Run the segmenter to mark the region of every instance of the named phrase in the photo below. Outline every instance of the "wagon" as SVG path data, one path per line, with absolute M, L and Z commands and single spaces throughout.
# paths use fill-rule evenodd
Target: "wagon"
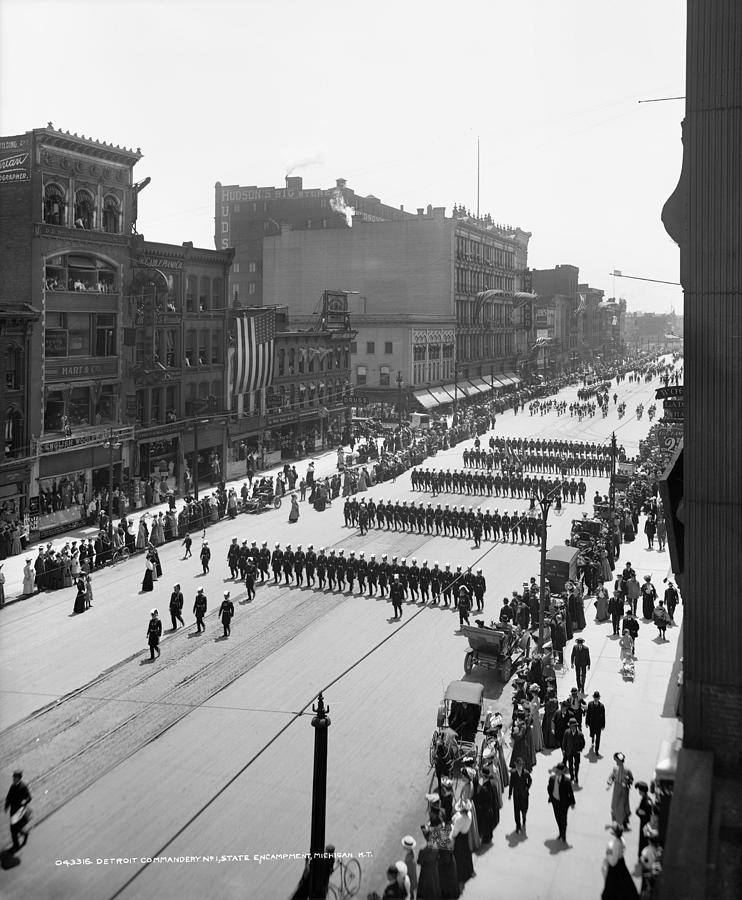
M 546 556 L 545 573 L 552 593 L 563 593 L 567 581 L 575 582 L 577 578 L 577 566 L 578 552 L 577 548 L 569 546 L 555 546 L 549 550 Z
M 466 756 L 477 757 L 476 735 L 480 729 L 484 691 L 483 685 L 474 682 L 454 681 L 449 684 L 439 705 L 437 717 L 437 727 L 433 735 L 430 748 L 430 763 L 432 767 L 441 766 L 451 772 Z
M 244 501 L 243 508 L 246 513 L 260 513 L 270 508 L 279 509 L 281 506 L 281 497 L 269 492 L 260 492 L 256 495 L 248 498 Z
M 504 683 L 509 680 L 513 667 L 517 665 L 523 657 L 529 655 L 531 638 L 530 633 L 507 625 L 503 626 L 485 627 L 463 626 L 462 631 L 469 641 L 470 649 L 466 654 L 464 660 L 464 671 L 468 675 L 475 665 L 495 670 L 500 681 Z

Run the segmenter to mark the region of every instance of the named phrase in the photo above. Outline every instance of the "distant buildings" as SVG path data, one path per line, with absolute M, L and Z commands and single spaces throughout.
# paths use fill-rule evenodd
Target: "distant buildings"
M 428 409 L 450 401 L 457 392 L 462 396 L 487 391 L 493 374 L 510 373 L 495 388 L 518 383 L 516 372 L 529 353 L 531 319 L 518 295 L 526 287 L 528 232 L 496 225 L 487 217 L 477 219 L 457 207 L 449 218 L 443 208 L 418 209 L 416 215 L 383 204 L 374 196 L 359 198 L 341 179 L 329 190 L 304 190 L 301 178 L 287 178 L 286 188 L 265 188 L 216 185 L 216 243 L 236 247 L 230 286 L 235 303 L 289 305 L 293 322 L 307 324 L 320 313 L 322 293 L 329 289 L 349 292 L 353 326 L 359 333 L 351 346 L 354 392 L 360 399 L 396 402 L 400 380 L 409 402 L 414 398 Z

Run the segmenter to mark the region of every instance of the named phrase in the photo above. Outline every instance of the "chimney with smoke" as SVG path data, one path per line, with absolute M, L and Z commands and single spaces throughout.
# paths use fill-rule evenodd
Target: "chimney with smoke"
M 294 190 L 301 191 L 303 188 L 303 178 L 300 176 L 289 176 L 287 175 L 285 179 L 286 185 L 286 190 Z
M 347 183 L 346 179 L 342 178 L 338 178 L 337 180 L 336 178 L 336 187 L 338 190 L 342 190 L 346 187 Z
M 346 183 L 346 179 L 337 179 L 335 188 L 330 199 L 330 206 L 333 211 L 342 214 L 345 218 L 348 227 L 352 227 L 355 209 L 346 203 L 343 193 Z

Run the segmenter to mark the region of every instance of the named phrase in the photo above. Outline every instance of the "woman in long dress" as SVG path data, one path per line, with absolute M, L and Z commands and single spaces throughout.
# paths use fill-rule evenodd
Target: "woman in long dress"
M 474 794 L 473 801 L 482 845 L 491 843 L 495 825 L 494 816 L 494 795 L 489 778 L 485 777 L 480 778 L 477 774 L 477 789 Z
M 85 604 L 86 593 L 85 588 L 85 583 L 80 579 L 77 584 L 77 592 L 73 609 L 73 614 L 78 614 L 84 612 L 86 607 Z
M 27 557 L 23 571 L 23 593 L 26 595 L 32 595 L 35 591 L 35 570 L 31 559 Z
M 612 830 L 613 835 L 609 841 L 603 866 L 605 881 L 600 900 L 638 900 L 639 894 L 625 863 L 625 845 L 622 839 L 622 829 L 614 823 Z
M 554 723 L 554 717 L 559 708 L 559 703 L 555 693 L 550 689 L 545 702 L 542 723 L 543 746 L 548 749 L 555 749 L 558 745 L 555 734 Z
M 426 836 L 429 846 L 437 851 L 438 875 L 440 894 L 441 900 L 456 900 L 460 896 L 460 892 L 451 836 L 451 826 L 442 822 L 440 818 L 440 812 L 433 806 L 430 813 L 430 822 L 426 832 Z M 424 897 L 418 884 L 418 897 Z
M 146 548 L 149 541 L 149 534 L 147 524 L 142 516 L 139 521 L 138 531 L 135 546 L 137 550 L 143 550 Z
M 438 850 L 427 842 L 418 853 L 417 861 L 420 868 L 418 879 L 416 896 L 422 900 L 440 900 L 441 894 L 438 873 Z
M 512 741 L 511 766 L 515 768 L 515 760 L 519 757 L 523 758 L 525 766 L 530 769 L 534 768 L 536 764 L 536 755 L 534 750 L 532 734 L 529 719 L 531 717 L 521 713 L 514 718 L 511 733 Z
M 142 591 L 145 592 L 153 591 L 153 581 L 154 564 L 148 553 L 146 560 L 146 566 L 142 586 Z
M 85 576 L 85 589 L 86 593 L 85 608 L 88 609 L 92 607 L 93 593 L 90 574 Z
M 457 805 L 457 810 L 453 818 L 452 826 L 453 850 L 459 884 L 465 884 L 474 874 L 472 859 L 472 853 L 468 836 L 472 825 L 472 818 L 471 814 L 472 806 L 471 801 L 462 799 Z
M 631 813 L 629 799 L 629 792 L 634 780 L 632 771 L 624 766 L 625 758 L 623 753 L 617 752 L 614 756 L 615 765 L 607 782 L 608 786 L 613 786 L 611 805 L 611 811 L 612 821 L 620 826 L 622 830 L 626 828 L 629 822 Z
M 542 726 L 540 712 L 540 699 L 538 691 L 534 691 L 530 702 L 531 726 L 534 752 L 537 753 L 544 749 L 544 744 Z
M 294 523 L 298 521 L 299 517 L 299 508 L 297 499 L 295 494 L 291 494 L 291 508 L 288 520 L 289 523 Z

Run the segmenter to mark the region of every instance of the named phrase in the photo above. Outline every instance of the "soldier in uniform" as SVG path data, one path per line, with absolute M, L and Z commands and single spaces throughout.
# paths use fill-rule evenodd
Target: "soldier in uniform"
M 289 543 L 283 553 L 283 562 L 284 584 L 289 585 L 293 577 L 294 554 Z
M 434 512 L 435 534 L 440 535 L 443 528 L 443 523 L 444 515 L 443 510 L 440 504 L 438 504 Z
M 511 518 L 511 535 L 512 543 L 516 543 L 518 539 L 518 524 L 521 517 L 519 513 L 516 511 Z
M 580 504 L 584 503 L 585 499 L 586 491 L 586 486 L 584 481 L 582 477 L 578 481 L 577 487 L 578 495 Z
M 494 513 L 492 517 L 492 522 L 493 538 L 495 541 L 499 541 L 501 532 L 502 522 L 502 518 L 500 514 L 498 509 L 495 509 Z
M 205 630 L 204 618 L 207 610 L 207 600 L 203 588 L 199 588 L 194 603 L 193 612 L 196 618 L 197 630 L 197 634 Z
M 426 560 L 424 560 L 419 572 L 419 579 L 421 599 L 423 603 L 428 603 L 430 595 L 431 571 Z
M 336 582 L 337 560 L 334 549 L 331 549 L 329 554 L 327 557 L 326 566 L 328 585 L 330 590 L 335 591 Z
M 395 505 L 389 501 L 386 505 L 385 510 L 386 530 L 390 530 L 392 526 L 395 522 Z M 398 500 L 397 503 L 398 506 Z
M 418 591 L 420 575 L 420 570 L 417 564 L 417 559 L 413 557 L 411 566 L 409 567 L 408 580 L 408 586 L 411 597 L 414 602 L 418 602 Z
M 476 516 L 473 523 L 472 528 L 472 532 L 474 540 L 474 545 L 476 549 L 480 547 L 483 528 L 482 525 L 482 517 Z
M 369 518 L 368 513 L 368 509 L 364 501 L 362 501 L 358 510 L 358 523 L 361 536 L 363 536 L 367 531 Z
M 406 558 L 403 558 L 397 569 L 397 573 L 399 577 L 400 584 L 402 585 L 405 599 L 408 599 L 409 587 L 409 571 Z
M 317 557 L 312 544 L 310 544 L 305 555 L 305 569 L 308 586 L 313 587 L 315 578 L 315 570 L 317 559 Z
M 377 528 L 380 529 L 384 527 L 385 518 L 386 514 L 386 509 L 382 498 L 377 505 L 376 510 L 376 514 Z
M 432 534 L 433 526 L 435 519 L 435 512 L 433 508 L 431 503 L 428 503 L 424 514 L 426 530 L 427 534 L 430 535 Z
M 450 570 L 450 564 L 447 563 L 441 573 L 441 582 L 444 601 L 444 606 L 449 606 L 452 596 L 452 589 L 454 577 L 453 573 Z
M 399 575 L 395 575 L 391 585 L 390 593 L 392 603 L 394 610 L 394 619 L 396 620 L 402 616 L 402 605 L 404 593 L 400 580 Z
M 433 567 L 430 571 L 430 578 L 432 598 L 432 604 L 438 604 L 440 600 L 442 580 L 442 573 L 436 560 Z
M 325 552 L 325 548 L 320 548 L 316 561 L 316 566 L 319 589 L 324 591 L 327 572 L 327 565 L 328 561 Z
M 271 556 L 270 552 L 268 548 L 267 542 L 263 542 L 259 552 L 258 565 L 260 571 L 261 585 L 268 578 Z
M 371 554 L 370 558 L 367 565 L 367 575 L 369 596 L 375 596 L 377 591 L 379 571 L 379 564 L 377 563 L 375 554 Z
M 271 565 L 274 577 L 274 584 L 278 584 L 280 580 L 283 563 L 283 554 L 280 548 L 280 543 L 276 543 L 271 558 Z
M 384 554 L 378 568 L 378 580 L 381 598 L 386 596 L 389 583 L 390 569 L 387 554 Z
M 257 573 L 256 565 L 253 556 L 248 556 L 245 561 L 245 570 L 243 578 L 247 592 L 247 600 L 250 601 L 255 598 L 255 581 Z
M 357 562 L 354 551 L 350 551 L 349 557 L 346 563 L 345 572 L 345 576 L 348 586 L 348 592 L 352 594 L 354 589 L 354 583 L 357 572 Z
M 507 511 L 505 511 L 501 519 L 502 539 L 504 542 L 508 542 L 510 533 L 511 521 Z
M 346 498 L 343 507 L 343 511 L 344 521 L 345 527 L 350 527 L 352 520 L 352 514 L 351 503 L 350 498 Z
M 295 553 L 294 554 L 294 572 L 297 586 L 302 586 L 303 584 L 304 567 L 305 561 L 305 555 L 300 544 L 298 545 Z
M 340 549 L 336 558 L 335 576 L 337 584 L 338 591 L 343 592 L 345 591 L 346 570 L 347 562 L 344 553 L 344 549 Z
M 417 506 L 416 515 L 416 519 L 418 534 L 422 534 L 425 526 L 425 520 L 426 512 L 424 507 L 422 503 Z
M 452 528 L 452 514 L 450 508 L 448 504 L 446 504 L 442 514 L 442 521 L 444 533 L 447 537 L 450 533 Z
M 240 549 L 237 537 L 233 537 L 228 549 L 227 560 L 232 580 L 238 577 L 239 571 L 239 551 Z
M 486 591 L 486 582 L 482 573 L 482 569 L 478 567 L 477 571 L 472 580 L 472 588 L 476 603 L 476 612 L 484 612 L 484 595 Z
M 358 580 L 359 590 L 359 594 L 364 594 L 366 589 L 366 582 L 368 571 L 368 564 L 365 558 L 365 553 L 361 550 L 357 563 L 356 572 Z
M 521 544 L 524 544 L 528 536 L 528 518 L 524 512 L 519 519 L 518 523 L 518 527 L 520 535 L 520 540 Z

